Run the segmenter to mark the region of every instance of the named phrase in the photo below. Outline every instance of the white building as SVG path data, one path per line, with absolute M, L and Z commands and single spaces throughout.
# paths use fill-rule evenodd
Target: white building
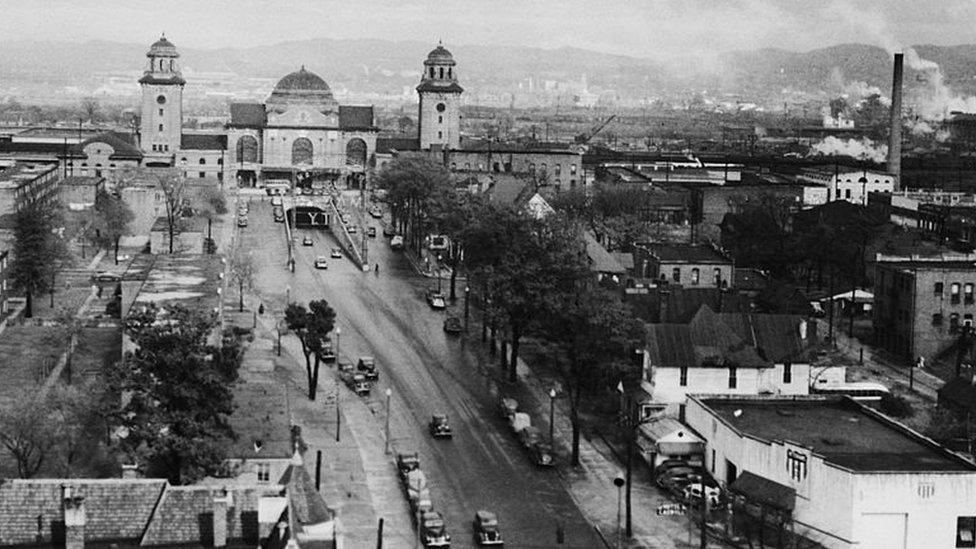
M 686 424 L 706 438 L 705 467 L 733 493 L 733 523 L 741 525 L 754 521 L 781 520 L 786 528 L 830 548 L 884 549 L 972 547 L 976 525 L 976 466 L 919 434 L 873 410 L 844 397 L 739 397 L 724 395 L 699 395 L 688 398 Z
M 740 395 L 775 394 L 790 395 L 806 395 L 809 391 L 810 365 L 806 358 L 807 351 L 817 341 L 812 329 L 799 315 L 716 313 L 706 306 L 702 306 L 687 324 L 646 324 L 647 340 L 642 387 L 654 403 L 666 405 L 668 414 L 678 414 L 688 395 L 698 393 Z
M 803 182 L 812 183 L 827 189 L 826 201 L 845 200 L 856 204 L 867 205 L 868 201 L 867 195 L 875 192 L 886 193 L 894 192 L 894 179 L 892 175 L 886 173 L 864 170 L 854 170 L 846 169 L 842 171 L 825 168 L 818 168 L 805 170 L 798 175 L 798 179 Z M 807 204 L 805 195 L 805 205 L 815 205 Z

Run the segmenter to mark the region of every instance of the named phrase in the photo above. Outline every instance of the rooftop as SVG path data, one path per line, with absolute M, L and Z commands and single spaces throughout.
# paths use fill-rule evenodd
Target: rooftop
M 805 447 L 822 456 L 826 462 L 858 472 L 976 472 L 976 464 L 967 461 L 919 434 L 846 397 L 825 397 L 757 398 L 698 396 L 694 398 L 737 432 L 766 441 L 788 441 Z
M 915 269 L 922 269 L 926 268 L 940 270 L 947 269 L 970 270 L 976 269 L 976 254 L 970 254 L 948 253 L 936 255 L 922 255 L 898 256 L 886 255 L 878 253 L 875 258 L 876 264 L 880 267 Z
M 289 418 L 287 412 L 287 398 L 284 388 L 279 384 L 267 382 L 239 381 L 233 388 L 235 409 L 228 419 L 238 438 L 229 451 L 229 456 L 242 459 L 271 458 L 289 458 L 293 455 Z
M 231 103 L 230 108 L 231 120 L 228 126 L 255 127 L 264 127 L 267 122 L 267 113 L 264 105 L 259 103 Z
M 583 237 L 587 255 L 590 261 L 590 266 L 592 270 L 599 273 L 614 274 L 626 274 L 626 269 L 619 262 L 614 255 L 607 251 L 605 247 L 597 241 L 593 234 L 589 231 L 583 231 Z
M 40 177 L 58 169 L 57 165 L 45 163 L 17 163 L 0 171 L 0 188 L 18 188 Z
M 61 181 L 60 185 L 65 186 L 95 186 L 105 181 L 105 177 L 87 176 L 70 176 L 65 178 Z
M 226 149 L 227 139 L 227 134 L 207 133 L 187 133 L 181 135 L 181 150 L 201 150 L 222 151 Z
M 376 129 L 374 122 L 373 106 L 339 106 L 339 122 L 340 128 L 347 130 L 371 130 Z
M 649 252 L 660 260 L 666 262 L 711 263 L 715 263 L 732 264 L 731 260 L 710 246 L 687 244 L 646 244 L 640 246 L 645 247 Z

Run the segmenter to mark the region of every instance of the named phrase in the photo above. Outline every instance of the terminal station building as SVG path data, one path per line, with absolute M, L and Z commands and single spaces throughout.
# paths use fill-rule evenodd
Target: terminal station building
M 976 465 L 874 410 L 845 397 L 698 395 L 688 397 L 685 419 L 688 425 L 706 439 L 704 466 L 732 493 L 733 524 L 765 523 L 767 530 L 781 527 L 830 548 L 887 549 L 925 547 L 973 547 L 976 524 Z

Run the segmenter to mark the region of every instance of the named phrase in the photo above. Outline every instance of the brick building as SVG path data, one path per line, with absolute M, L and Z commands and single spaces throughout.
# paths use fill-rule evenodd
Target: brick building
M 877 341 L 885 348 L 909 360 L 914 360 L 919 357 L 932 358 L 948 349 L 959 338 L 962 326 L 972 326 L 976 308 L 976 255 L 909 256 L 903 257 L 878 254 L 876 260 L 876 280 L 873 324 Z
M 711 246 L 692 244 L 636 244 L 634 253 L 635 275 L 639 278 L 648 278 L 689 287 L 714 288 L 726 288 L 733 282 L 734 263 L 732 259 Z

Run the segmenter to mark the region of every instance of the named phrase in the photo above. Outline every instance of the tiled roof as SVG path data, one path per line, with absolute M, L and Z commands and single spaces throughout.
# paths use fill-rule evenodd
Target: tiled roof
M 63 519 L 62 501 L 63 497 L 62 485 L 71 485 L 72 495 L 85 498 L 86 526 L 86 537 L 92 539 L 113 540 L 136 539 L 140 538 L 159 499 L 167 484 L 164 479 L 112 479 L 98 480 L 76 479 L 45 479 L 41 480 L 14 480 L 0 481 L 0 545 L 27 544 L 37 542 L 40 535 L 43 541 L 50 542 L 54 530 Z
M 259 103 L 231 103 L 230 108 L 231 120 L 228 126 L 249 127 L 264 127 L 267 122 L 267 116 L 265 106 Z
M 452 82 L 446 85 L 439 84 L 435 81 L 424 81 L 415 89 L 419 92 L 430 92 L 453 93 L 463 93 L 463 88 L 455 82 Z
M 181 149 L 186 150 L 213 150 L 218 151 L 226 149 L 227 140 L 227 136 L 222 134 L 181 134 Z
M 339 106 L 339 125 L 341 129 L 348 130 L 371 130 L 375 129 L 373 110 L 373 106 Z

